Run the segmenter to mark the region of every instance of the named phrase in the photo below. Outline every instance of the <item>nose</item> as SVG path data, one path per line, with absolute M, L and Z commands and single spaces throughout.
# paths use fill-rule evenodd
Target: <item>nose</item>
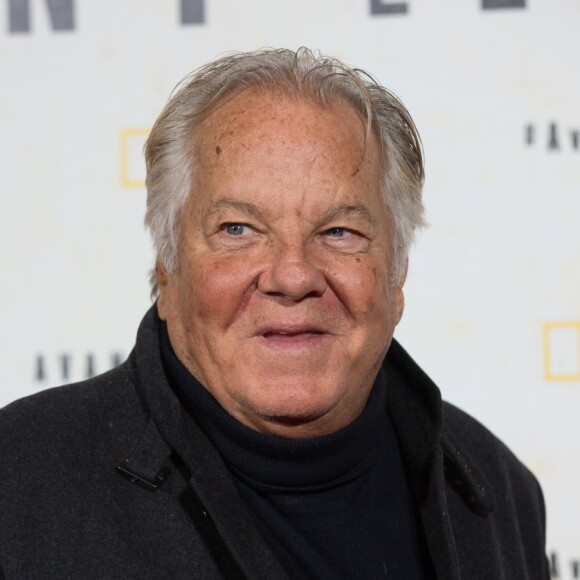
M 327 287 L 327 282 L 323 273 L 308 257 L 303 247 L 298 246 L 280 248 L 273 256 L 272 260 L 267 270 L 263 271 L 258 279 L 258 288 L 262 293 L 272 296 L 279 296 L 288 298 L 294 301 L 298 301 L 304 298 L 320 296 L 324 293 Z

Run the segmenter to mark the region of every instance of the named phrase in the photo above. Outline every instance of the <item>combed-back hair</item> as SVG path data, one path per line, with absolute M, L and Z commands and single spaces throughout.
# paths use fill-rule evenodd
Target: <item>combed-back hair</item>
M 382 194 L 391 220 L 392 240 L 392 255 L 384 258 L 392 260 L 391 279 L 397 280 L 403 275 L 409 250 L 416 229 L 425 225 L 422 198 L 424 175 L 422 148 L 420 138 L 409 112 L 394 94 L 380 85 L 365 71 L 350 67 L 339 60 L 302 47 L 296 51 L 285 49 L 263 49 L 252 52 L 227 54 L 195 70 L 178 85 L 155 123 L 145 146 L 147 199 L 146 224 L 151 230 L 158 262 L 169 272 L 173 272 L 177 263 L 180 215 L 188 196 L 197 194 L 193 189 L 193 177 L 196 170 L 195 145 L 200 125 L 220 104 L 248 89 L 276 92 L 292 98 L 308 100 L 325 108 L 339 101 L 347 101 L 366 121 L 367 141 L 371 130 L 379 140 L 383 167 L 383 181 Z M 158 292 L 154 272 L 151 278 L 153 296 Z

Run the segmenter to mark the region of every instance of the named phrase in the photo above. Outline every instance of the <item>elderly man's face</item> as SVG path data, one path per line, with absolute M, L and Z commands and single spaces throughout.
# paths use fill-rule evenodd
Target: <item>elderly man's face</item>
M 196 147 L 198 164 L 193 192 L 182 213 L 177 271 L 169 274 L 158 268 L 160 288 L 159 313 L 167 322 L 171 342 L 179 359 L 231 415 L 251 428 L 287 437 L 314 436 L 336 431 L 356 418 L 362 410 L 403 309 L 402 287 L 389 284 L 390 233 L 388 216 L 380 194 L 379 146 L 373 135 L 364 151 L 364 124 L 360 116 L 344 102 L 327 109 L 270 93 L 244 92 L 225 104 L 203 122 Z

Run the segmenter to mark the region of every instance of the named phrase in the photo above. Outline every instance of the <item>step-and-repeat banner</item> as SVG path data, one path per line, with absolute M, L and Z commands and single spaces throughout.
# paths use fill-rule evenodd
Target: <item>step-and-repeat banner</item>
M 425 144 L 427 173 L 425 196 L 430 228 L 421 234 L 411 257 L 405 316 L 396 336 L 440 386 L 446 398 L 467 410 L 497 433 L 539 477 L 548 504 L 548 546 L 554 578 L 580 578 L 580 156 L 580 3 L 576 0 L 275 0 L 106 0 L 4 0 L 0 14 L 0 405 L 45 388 L 89 377 L 121 362 L 131 349 L 139 320 L 150 304 L 147 276 L 153 260 L 150 242 L 142 224 L 145 204 L 143 145 L 152 124 L 175 84 L 188 72 L 224 52 L 265 47 L 313 47 L 367 70 L 401 97 L 413 114 Z

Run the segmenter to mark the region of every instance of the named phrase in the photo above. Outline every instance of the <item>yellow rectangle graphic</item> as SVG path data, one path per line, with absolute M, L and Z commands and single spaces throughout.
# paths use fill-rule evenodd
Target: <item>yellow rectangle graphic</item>
M 544 355 L 545 380 L 555 382 L 565 382 L 580 381 L 580 321 L 555 321 L 545 323 L 543 329 Z
M 142 149 L 146 139 L 150 132 L 150 128 L 127 128 L 120 131 L 120 179 L 122 187 L 127 188 L 141 188 L 145 187 L 145 167 L 142 155 Z

